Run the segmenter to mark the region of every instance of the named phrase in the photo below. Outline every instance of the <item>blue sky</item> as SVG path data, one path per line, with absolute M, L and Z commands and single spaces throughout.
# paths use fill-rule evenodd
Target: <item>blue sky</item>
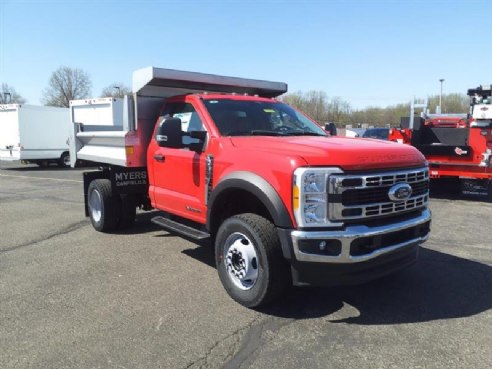
M 492 0 L 367 1 L 359 0 L 337 1 L 267 1 L 186 0 L 176 1 L 122 0 L 116 1 L 0 0 L 0 82 L 8 83 L 32 104 L 38 104 L 52 72 L 62 65 L 84 69 L 92 79 L 92 96 L 99 96 L 103 87 L 115 82 L 122 82 L 131 88 L 132 70 L 150 66 L 287 82 L 291 91 L 323 90 L 330 96 L 340 96 L 357 109 L 371 105 L 384 106 L 408 101 L 414 96 L 422 97 L 440 93 L 439 79 L 444 77 L 444 93 L 455 92 L 465 93 L 468 88 L 492 82 L 492 29 L 490 23 Z

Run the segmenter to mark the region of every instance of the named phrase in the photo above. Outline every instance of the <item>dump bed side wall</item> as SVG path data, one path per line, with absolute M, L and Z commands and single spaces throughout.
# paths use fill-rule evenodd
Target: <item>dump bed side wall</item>
M 83 160 L 126 167 L 142 167 L 146 165 L 146 152 L 160 109 L 164 102 L 162 97 L 142 97 L 135 95 L 125 97 L 125 100 L 99 101 L 104 99 L 72 102 L 71 111 L 73 126 L 73 131 L 71 139 L 71 154 L 72 166 L 75 166 L 76 160 Z
M 70 140 L 70 149 L 71 165 L 75 166 L 78 160 L 91 161 L 99 163 L 126 166 L 125 138 L 128 132 L 133 110 L 129 111 L 128 106 L 132 104 L 132 98 L 125 97 L 124 99 L 105 98 L 95 99 L 76 100 L 70 102 L 70 115 L 72 123 L 72 130 Z
M 105 99 L 100 99 L 86 100 L 88 104 L 82 104 L 74 105 L 73 103 L 71 107 L 72 111 L 72 121 L 78 123 L 82 123 L 85 125 L 97 126 L 98 125 L 120 127 L 121 130 L 123 126 L 123 117 L 124 113 L 123 104 L 123 100 L 121 99 L 103 98 Z

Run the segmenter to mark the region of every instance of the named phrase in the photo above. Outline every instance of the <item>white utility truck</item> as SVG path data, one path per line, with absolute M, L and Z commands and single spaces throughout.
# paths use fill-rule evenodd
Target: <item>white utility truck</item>
M 55 163 L 62 167 L 70 168 L 70 161 L 68 141 L 71 127 L 70 116 L 67 108 L 50 107 L 30 105 L 12 104 L 0 105 L 0 161 L 21 161 L 25 163 L 33 163 L 43 167 L 47 166 L 51 163 Z

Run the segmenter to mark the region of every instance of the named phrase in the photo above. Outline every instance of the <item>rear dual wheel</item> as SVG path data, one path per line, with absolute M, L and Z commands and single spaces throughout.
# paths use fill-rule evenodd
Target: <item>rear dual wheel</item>
M 124 229 L 130 227 L 134 222 L 136 214 L 136 205 L 133 197 L 129 196 L 120 197 L 118 194 L 113 194 L 110 180 L 106 179 L 96 179 L 91 182 L 88 189 L 88 205 L 89 215 L 92 225 L 97 231 L 104 232 L 109 232 L 118 229 Z

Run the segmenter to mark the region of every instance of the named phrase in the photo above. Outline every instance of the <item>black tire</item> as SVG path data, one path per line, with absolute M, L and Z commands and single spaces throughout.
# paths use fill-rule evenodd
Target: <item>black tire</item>
M 70 157 L 69 152 L 63 152 L 58 162 L 58 166 L 61 168 L 70 168 Z
M 220 226 L 215 239 L 215 257 L 218 273 L 221 281 L 228 294 L 237 302 L 246 307 L 250 308 L 268 304 L 280 296 L 291 283 L 289 265 L 283 256 L 276 228 L 270 221 L 258 215 L 247 213 L 227 218 Z M 226 244 L 236 235 L 243 235 L 250 240 L 257 257 L 256 265 L 258 270 L 256 282 L 246 290 L 239 288 L 228 271 L 225 250 L 231 248 Z
M 134 224 L 136 215 L 136 202 L 134 196 L 128 195 L 121 197 L 121 206 L 120 217 L 118 225 L 118 229 L 125 229 L 129 228 Z
M 97 231 L 104 232 L 109 232 L 114 230 L 117 226 L 120 218 L 119 217 L 121 205 L 119 196 L 112 196 L 111 182 L 107 179 L 96 179 L 90 183 L 87 194 L 89 215 L 92 225 Z
M 42 168 L 46 168 L 50 165 L 49 164 L 48 160 L 38 160 L 37 162 L 36 160 L 36 164 L 40 167 Z

